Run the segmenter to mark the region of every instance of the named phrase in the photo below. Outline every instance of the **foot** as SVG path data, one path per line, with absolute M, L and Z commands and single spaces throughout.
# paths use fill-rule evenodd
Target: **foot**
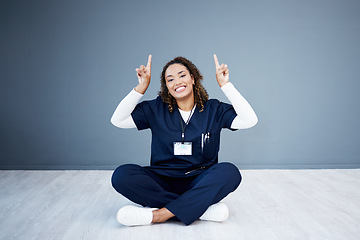
M 161 223 L 166 221 L 171 218 L 175 216 L 175 215 L 166 208 L 160 208 L 162 209 L 154 210 L 153 213 L 153 218 L 152 223 Z
M 153 210 L 157 210 L 157 208 L 149 208 L 139 207 L 131 205 L 130 205 L 122 207 L 118 212 L 117 215 L 117 221 L 122 224 L 128 226 L 129 226 L 150 225 L 152 221 L 153 217 Z
M 210 206 L 200 218 L 200 220 L 205 220 L 210 221 L 221 222 L 226 220 L 229 216 L 229 211 L 227 206 L 223 203 L 219 202 Z

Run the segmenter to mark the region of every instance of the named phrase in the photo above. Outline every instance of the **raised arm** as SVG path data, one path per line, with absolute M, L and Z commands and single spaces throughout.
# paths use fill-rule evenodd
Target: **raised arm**
M 242 95 L 238 91 L 233 85 L 233 84 L 229 82 L 229 70 L 226 64 L 222 64 L 220 65 L 216 55 L 214 53 L 214 59 L 216 70 L 216 78 L 218 83 L 222 90 L 229 100 L 233 106 L 237 115 L 234 119 L 231 125 L 231 129 L 243 129 L 250 128 L 256 125 L 258 121 L 258 119 L 254 111 L 250 105 Z
M 151 63 L 152 57 L 150 54 L 148 58 L 147 66 L 142 65 L 138 68 L 136 68 L 137 75 L 139 83 L 119 104 L 116 109 L 111 118 L 111 123 L 115 126 L 121 128 L 137 128 L 132 118 L 131 114 L 134 109 L 147 89 L 150 83 L 151 77 Z

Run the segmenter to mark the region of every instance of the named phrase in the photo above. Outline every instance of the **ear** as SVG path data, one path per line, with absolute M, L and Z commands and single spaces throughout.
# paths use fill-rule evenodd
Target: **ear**
M 193 82 L 193 85 L 195 85 L 195 81 L 193 75 L 191 75 L 191 78 Z

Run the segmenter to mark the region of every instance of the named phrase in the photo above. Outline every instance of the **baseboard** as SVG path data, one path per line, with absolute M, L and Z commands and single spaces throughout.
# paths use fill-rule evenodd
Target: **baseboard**
M 0 165 L 0 170 L 112 170 L 116 169 L 119 165 Z M 278 169 L 337 169 L 356 169 L 360 168 L 360 164 L 318 164 L 308 165 L 310 164 L 305 165 L 301 164 L 297 165 L 288 165 L 284 164 L 280 165 L 252 165 L 242 164 L 236 166 L 242 170 Z

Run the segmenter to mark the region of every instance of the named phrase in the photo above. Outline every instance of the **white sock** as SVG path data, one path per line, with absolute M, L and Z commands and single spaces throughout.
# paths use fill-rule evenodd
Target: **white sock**
M 153 215 L 152 211 L 158 209 L 156 208 L 149 208 L 139 207 L 131 205 L 130 205 L 122 207 L 118 212 L 117 215 L 117 221 L 122 224 L 128 226 L 149 225 L 150 225 L 152 221 Z
M 200 218 L 200 220 L 205 220 L 210 221 L 221 222 L 226 220 L 229 216 L 229 211 L 227 206 L 223 203 L 219 202 L 210 206 Z

